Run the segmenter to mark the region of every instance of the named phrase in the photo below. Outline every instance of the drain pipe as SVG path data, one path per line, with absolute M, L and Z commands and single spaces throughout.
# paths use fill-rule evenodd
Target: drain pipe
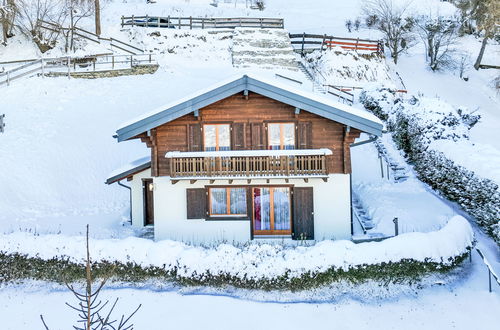
M 129 210 L 130 208 L 129 217 L 129 221 L 132 226 L 132 191 L 130 186 L 125 185 L 120 182 L 122 181 L 117 181 L 118 185 L 119 185 L 129 190 Z

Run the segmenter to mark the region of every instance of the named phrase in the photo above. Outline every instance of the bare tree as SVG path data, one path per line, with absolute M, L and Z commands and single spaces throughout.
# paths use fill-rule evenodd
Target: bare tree
M 93 0 L 95 1 L 94 5 L 95 13 L 95 35 L 96 33 L 99 37 L 101 35 L 101 31 L 100 14 L 100 1 L 98 0 Z
M 15 22 L 16 27 L 20 30 L 20 32 L 29 37 L 36 43 L 42 53 L 54 47 L 57 39 L 60 34 L 60 30 L 56 29 L 42 29 L 40 25 L 40 21 L 46 21 L 58 26 L 64 21 L 66 12 L 63 9 L 59 0 L 16 0 L 18 11 Z
M 75 38 L 75 28 L 78 28 L 79 23 L 83 18 L 90 17 L 94 14 L 94 2 L 91 0 L 66 0 L 65 2 L 64 9 L 66 12 L 65 16 L 69 19 L 69 28 L 64 30 L 64 34 L 66 41 L 65 47 L 65 51 L 68 52 L 68 50 L 75 50 L 75 43 L 74 45 Z
M 425 16 L 420 16 L 415 20 L 418 32 L 426 48 L 426 56 L 428 60 L 430 68 L 435 71 L 445 66 L 449 66 L 453 61 L 451 55 L 454 50 L 454 46 L 458 37 L 458 23 L 453 20 L 447 19 L 441 16 L 433 17 L 430 14 Z
M 466 75 L 467 72 L 471 66 L 471 59 L 469 54 L 464 53 L 464 54 L 461 55 L 458 62 L 458 69 L 459 77 L 467 81 L 468 79 L 468 77 Z
M 480 51 L 474 65 L 474 69 L 478 70 L 482 60 L 488 40 L 489 39 L 494 37 L 496 33 L 498 33 L 500 25 L 500 4 L 498 0 L 483 0 L 479 2 L 477 10 L 478 14 L 476 19 L 478 24 L 478 32 L 484 31 L 484 35 Z
M 67 306 L 78 312 L 79 319 L 77 325 L 72 327 L 76 330 L 133 330 L 133 324 L 129 324 L 129 321 L 140 308 L 141 304 L 128 316 L 122 315 L 119 321 L 117 319 L 113 319 L 112 314 L 115 307 L 118 301 L 118 297 L 106 313 L 105 311 L 106 307 L 109 303 L 109 300 L 103 301 L 99 299 L 99 295 L 102 289 L 111 276 L 111 274 L 103 278 L 95 290 L 93 289 L 92 264 L 89 251 L 89 227 L 87 224 L 86 241 L 86 284 L 84 292 L 78 292 L 69 282 L 65 281 L 66 286 L 73 294 L 78 302 L 77 305 L 66 303 Z M 41 320 L 46 330 L 50 330 L 42 315 L 40 316 Z
M 453 2 L 458 9 L 460 13 L 460 32 L 466 34 L 473 34 L 476 30 L 475 24 L 474 22 L 478 12 L 479 5 L 482 0 L 454 0 Z
M 14 0 L 3 0 L 0 6 L 0 22 L 2 29 L 3 44 L 6 45 L 7 43 L 7 39 L 13 36 L 13 31 L 12 31 L 14 24 L 14 20 L 18 9 Z
M 395 64 L 396 65 L 400 54 L 408 48 L 413 45 L 414 38 L 412 34 L 413 24 L 413 19 L 406 14 L 409 6 L 409 2 L 395 4 L 393 0 L 366 0 L 363 8 L 362 9 L 367 21 L 373 22 L 372 28 L 376 28 L 384 34 L 385 43 L 390 52 Z

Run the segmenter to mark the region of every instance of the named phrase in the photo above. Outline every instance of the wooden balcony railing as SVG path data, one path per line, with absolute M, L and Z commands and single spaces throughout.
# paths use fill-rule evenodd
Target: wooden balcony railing
M 301 177 L 318 176 L 327 176 L 326 160 L 326 156 L 331 154 L 330 149 L 313 149 L 309 150 L 250 150 L 230 151 L 208 152 L 170 152 L 165 155 L 169 159 L 171 178 L 198 178 L 203 177 L 210 178 L 214 177 L 235 178 L 262 177 L 262 178 L 275 177 L 290 177 L 297 176 Z

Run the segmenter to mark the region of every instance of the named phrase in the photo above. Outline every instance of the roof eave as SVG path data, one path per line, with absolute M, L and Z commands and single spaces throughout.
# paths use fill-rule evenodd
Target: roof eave
M 320 116 L 358 129 L 364 132 L 378 136 L 382 135 L 383 124 L 375 122 L 336 108 L 325 104 L 296 94 L 249 77 L 248 80 L 248 90 L 269 97 L 278 101 L 286 103 L 298 108 L 314 113 Z
M 151 167 L 151 161 L 149 161 L 145 163 L 137 166 L 133 168 L 115 175 L 107 179 L 105 182 L 108 185 L 124 179 L 131 176 L 143 171 Z
M 334 107 L 312 99 L 272 85 L 245 75 L 241 77 L 207 92 L 196 96 L 191 99 L 185 101 L 122 128 L 117 131 L 117 138 L 118 142 L 125 141 L 149 130 L 164 124 L 214 103 L 244 90 L 248 90 L 307 111 L 311 112 L 323 117 L 352 127 L 373 135 L 380 136 L 382 135 L 383 124 Z
M 195 111 L 242 91 L 247 88 L 247 75 L 226 84 L 218 87 L 206 93 L 197 96 L 191 99 L 164 110 L 144 119 L 117 130 L 117 136 L 118 142 L 124 141 L 149 130 Z

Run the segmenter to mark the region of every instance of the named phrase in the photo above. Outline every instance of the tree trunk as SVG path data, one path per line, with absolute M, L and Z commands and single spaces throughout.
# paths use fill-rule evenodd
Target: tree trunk
M 474 66 L 475 69 L 478 70 L 482 60 L 485 50 L 487 43 L 488 38 L 486 35 L 483 39 L 480 51 L 475 63 Z
M 2 28 L 3 42 L 5 46 L 7 44 L 8 32 L 8 24 L 6 14 L 2 13 L 2 16 L 0 17 Z
M 99 36 L 101 35 L 101 31 L 100 14 L 100 5 L 99 0 L 95 0 L 95 33 Z

